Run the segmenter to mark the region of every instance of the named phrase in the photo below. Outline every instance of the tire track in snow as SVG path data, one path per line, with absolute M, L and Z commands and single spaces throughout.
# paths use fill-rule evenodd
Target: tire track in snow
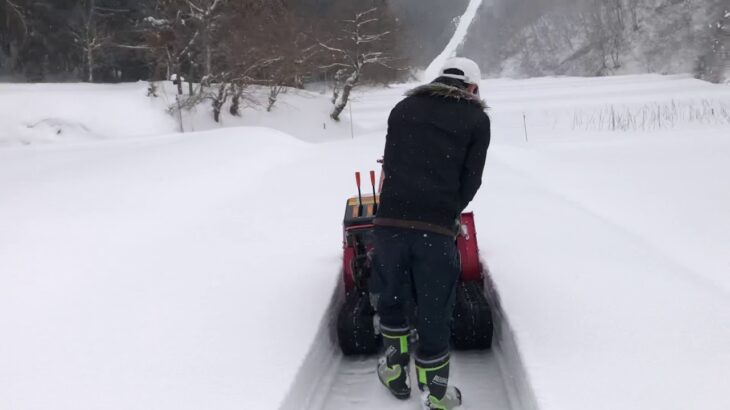
M 392 397 L 380 383 L 375 372 L 377 358 L 344 358 L 336 372 L 336 377 L 324 401 L 322 409 L 331 410 L 350 409 L 354 410 L 379 408 L 412 410 L 421 409 L 419 401 L 420 395 L 415 385 L 410 400 L 400 401 Z M 494 354 L 490 352 L 459 352 L 452 355 L 453 373 L 450 380 L 461 389 L 464 396 L 464 409 L 507 409 L 511 408 L 501 372 Z M 411 380 L 416 380 L 415 369 L 411 366 Z
M 380 383 L 375 372 L 377 357 L 343 357 L 336 340 L 336 319 L 338 310 L 344 300 L 344 289 L 338 284 L 333 295 L 330 307 L 320 325 L 320 329 L 286 399 L 279 408 L 283 410 L 308 410 L 371 409 L 375 408 L 412 410 L 420 409 L 419 395 L 416 387 L 410 400 L 400 401 L 392 397 Z M 488 297 L 493 308 L 495 334 L 492 350 L 484 352 L 454 352 L 452 380 L 464 393 L 464 409 L 532 410 L 537 408 L 507 319 L 499 304 L 499 299 L 493 286 L 487 281 Z

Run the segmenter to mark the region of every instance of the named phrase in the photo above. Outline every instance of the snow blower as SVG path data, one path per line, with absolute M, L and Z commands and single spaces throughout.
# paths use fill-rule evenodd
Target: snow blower
M 337 320 L 337 332 L 339 345 L 345 355 L 370 355 L 378 353 L 381 345 L 376 308 L 377 293 L 373 288 L 371 281 L 374 266 L 373 259 L 378 251 L 373 244 L 373 220 L 377 212 L 379 197 L 375 188 L 376 175 L 374 171 L 370 171 L 370 181 L 373 195 L 363 195 L 361 175 L 358 171 L 355 176 L 359 196 L 347 199 L 343 225 L 343 261 L 342 278 L 344 282 L 345 301 L 339 312 Z M 473 213 L 463 213 L 460 218 L 461 230 L 456 239 L 461 269 L 456 295 L 456 301 L 452 322 L 451 340 L 453 348 L 457 350 L 483 350 L 491 347 L 493 328 L 491 310 L 484 293 L 484 275 L 480 261 Z M 410 317 L 415 318 L 416 303 L 411 303 L 408 308 L 412 311 Z M 383 181 L 381 176 L 378 192 L 382 187 Z

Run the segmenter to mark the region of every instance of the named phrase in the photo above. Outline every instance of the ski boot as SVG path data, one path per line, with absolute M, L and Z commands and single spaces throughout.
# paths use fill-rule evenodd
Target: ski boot
M 396 329 L 392 329 L 385 326 L 381 325 L 381 330 L 386 353 L 379 360 L 377 368 L 378 377 L 384 386 L 398 399 L 405 400 L 410 397 L 411 390 L 409 378 L 409 365 L 410 361 L 409 348 L 409 340 L 410 328 Z
M 419 389 L 423 392 L 422 397 L 423 408 L 427 410 L 450 410 L 461 406 L 462 402 L 462 398 L 460 390 L 453 386 L 449 386 L 449 353 L 433 360 L 421 360 L 416 357 L 416 365 Z

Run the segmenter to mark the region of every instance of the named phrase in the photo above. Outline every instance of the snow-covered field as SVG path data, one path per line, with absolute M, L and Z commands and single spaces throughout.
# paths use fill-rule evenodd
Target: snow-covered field
M 341 123 L 332 123 L 325 114 L 331 105 L 323 91 L 285 90 L 270 116 L 266 111 L 268 88 L 253 88 L 242 103 L 244 114 L 239 117 L 224 112 L 220 124 L 214 123 L 210 104 L 201 105 L 181 116 L 174 112 L 170 115 L 163 114 L 171 107 L 177 107 L 176 88 L 169 83 L 158 83 L 157 97 L 146 97 L 149 84 L 141 82 L 119 85 L 61 84 L 0 84 L 0 146 L 32 145 L 146 137 L 179 132 L 195 132 L 235 126 L 257 126 L 273 128 L 294 135 L 301 140 L 313 142 L 336 138 L 360 131 L 357 127 L 350 127 L 349 119 L 345 118 Z
M 187 129 L 210 130 L 177 134 L 178 123 L 164 112 L 166 100 L 145 98 L 145 85 L 4 85 L 0 85 L 0 390 L 0 409 L 210 409 L 306 407 L 307 391 L 330 363 L 311 359 L 323 342 L 320 325 L 325 319 L 339 275 L 342 207 L 354 188 L 353 171 L 374 169 L 383 149 L 386 114 L 408 86 L 359 92 L 354 105 L 355 140 L 347 123 L 334 125 L 327 120 L 327 96 L 309 92 L 288 94 L 274 113 L 246 110 L 241 120 L 224 115 L 224 125 L 257 125 L 216 129 L 203 111 L 187 118 Z M 489 80 L 481 85 L 493 119 L 493 140 L 484 187 L 473 204 L 483 254 L 500 296 L 531 391 L 540 409 L 730 409 L 730 279 L 730 123 L 722 110 L 730 104 L 730 87 L 709 85 L 686 77 L 632 76 L 600 79 Z M 641 113 L 648 105 L 664 121 L 646 131 L 609 132 L 578 126 L 575 119 L 608 112 Z M 332 377 L 319 380 L 331 394 L 329 406 L 348 385 Z M 386 395 L 371 395 L 373 408 L 397 407 Z M 484 379 L 463 381 L 471 391 L 491 380 L 486 369 Z M 515 369 L 501 365 L 508 383 Z M 485 408 L 467 397 L 464 402 L 472 409 Z M 493 358 L 479 358 L 487 366 L 496 366 Z

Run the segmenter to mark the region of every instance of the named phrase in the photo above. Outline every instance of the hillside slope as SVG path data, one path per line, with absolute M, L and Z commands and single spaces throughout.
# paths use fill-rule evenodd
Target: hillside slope
M 512 76 L 577 75 L 588 76 L 635 73 L 693 73 L 700 77 L 717 83 L 730 79 L 730 8 L 725 0 L 691 0 L 678 2 L 669 0 L 623 0 L 612 2 L 592 0 L 543 2 L 535 0 L 494 0 L 489 7 L 483 7 L 478 21 L 473 27 L 463 52 L 479 61 L 489 74 Z

